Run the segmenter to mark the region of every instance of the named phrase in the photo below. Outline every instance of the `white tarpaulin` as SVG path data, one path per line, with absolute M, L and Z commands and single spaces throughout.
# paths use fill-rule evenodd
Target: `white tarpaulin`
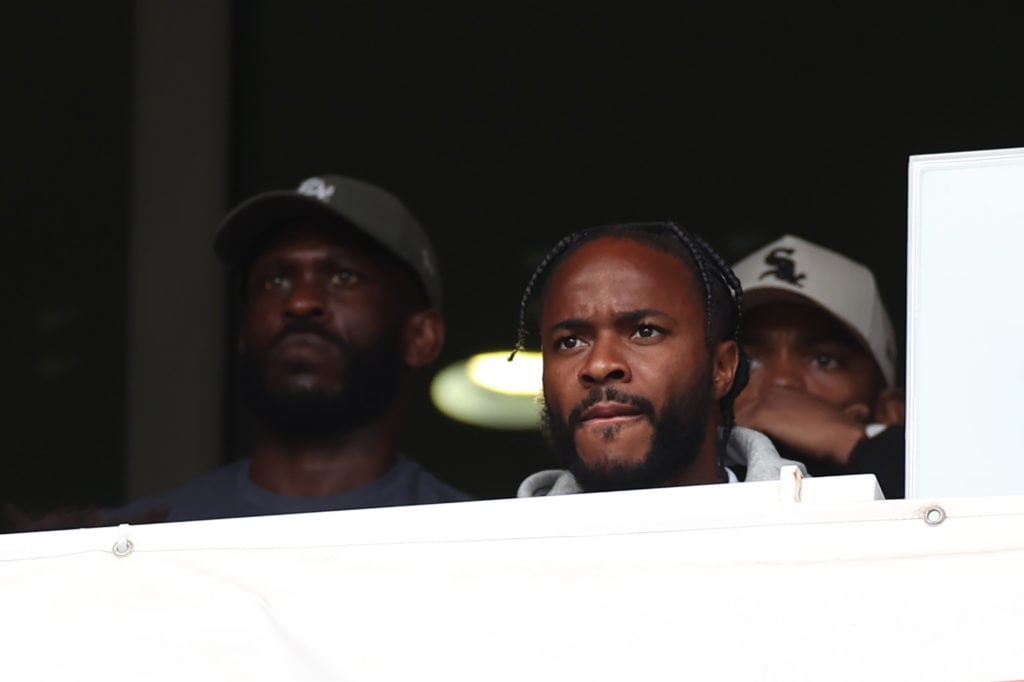
M 115 556 L 120 529 L 110 528 L 0 536 L 0 669 L 4 680 L 412 680 L 838 679 L 1005 680 L 1024 677 L 1024 649 L 1019 624 L 1024 598 L 1024 498 L 865 502 L 864 477 L 805 480 L 801 503 L 772 482 L 129 527 L 130 554 Z

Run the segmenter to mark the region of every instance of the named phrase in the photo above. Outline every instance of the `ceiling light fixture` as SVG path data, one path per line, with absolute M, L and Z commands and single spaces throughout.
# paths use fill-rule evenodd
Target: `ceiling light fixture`
M 488 428 L 512 430 L 531 430 L 539 427 L 542 362 L 540 353 L 519 352 L 512 362 L 508 362 L 509 351 L 497 351 L 477 355 L 444 368 L 433 379 L 430 392 L 433 402 L 441 412 L 458 421 Z

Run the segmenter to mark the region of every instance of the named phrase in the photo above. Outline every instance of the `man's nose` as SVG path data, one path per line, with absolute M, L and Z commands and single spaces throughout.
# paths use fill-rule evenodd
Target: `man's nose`
M 297 280 L 286 302 L 285 315 L 289 317 L 298 318 L 303 317 L 320 318 L 325 315 L 326 308 L 324 300 L 325 292 L 323 287 L 315 280 L 311 278 L 303 278 Z
M 764 362 L 763 370 L 765 382 L 768 386 L 802 390 L 806 387 L 803 373 L 799 364 L 795 358 L 785 355 L 776 357 Z
M 613 340 L 605 340 L 597 339 L 581 368 L 578 376 L 581 383 L 589 387 L 614 382 L 627 382 L 631 380 L 631 373 L 629 364 L 618 344 Z

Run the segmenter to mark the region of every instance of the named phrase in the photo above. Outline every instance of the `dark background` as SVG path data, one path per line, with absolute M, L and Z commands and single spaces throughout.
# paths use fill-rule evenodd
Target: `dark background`
M 795 233 L 846 253 L 875 270 L 901 339 L 905 332 L 906 166 L 910 154 L 1024 146 L 1020 26 L 1013 17 L 932 5 L 925 16 L 868 7 L 803 12 L 667 2 L 597 7 L 592 3 L 382 3 L 252 0 L 233 4 L 230 204 L 262 190 L 290 187 L 308 175 L 332 172 L 364 178 L 390 189 L 408 204 L 434 237 L 444 270 L 450 342 L 438 367 L 482 350 L 508 348 L 513 340 L 519 294 L 537 260 L 564 233 L 593 223 L 674 218 L 703 233 L 732 261 L 782 233 Z M 64 1 L 7 7 L 2 29 L 5 153 L 0 199 L 12 302 L 3 337 L 8 362 L 0 498 L 32 509 L 122 500 L 127 252 L 131 146 L 133 2 L 113 0 L 96 5 Z M 429 405 L 424 374 L 407 431 L 408 451 L 455 485 L 483 498 L 511 495 L 523 475 L 550 464 L 538 434 L 489 431 L 452 422 Z

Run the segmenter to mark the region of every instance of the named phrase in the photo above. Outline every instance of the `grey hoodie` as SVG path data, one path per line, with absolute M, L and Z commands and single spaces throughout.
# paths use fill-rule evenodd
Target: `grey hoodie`
M 780 456 L 769 438 L 760 432 L 750 429 L 736 426 L 733 430 L 728 443 L 724 460 L 726 466 L 733 465 L 746 466 L 745 482 L 779 480 L 781 467 L 787 465 L 797 465 L 806 477 L 807 473 L 803 464 Z M 567 470 L 554 469 L 541 471 L 531 475 L 524 480 L 518 490 L 517 497 L 528 497 L 570 494 L 584 492 L 573 475 Z

